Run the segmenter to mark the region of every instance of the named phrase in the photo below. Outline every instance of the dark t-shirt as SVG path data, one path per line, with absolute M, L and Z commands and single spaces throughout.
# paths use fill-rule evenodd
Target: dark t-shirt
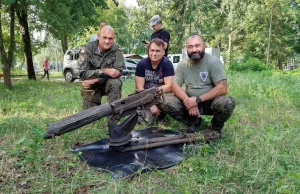
M 164 85 L 164 79 L 165 77 L 174 76 L 174 69 L 172 64 L 168 58 L 167 57 L 163 57 L 161 61 L 158 65 L 156 69 L 153 69 L 151 63 L 150 59 L 148 57 L 139 61 L 137 65 L 135 75 L 139 77 L 144 77 L 145 79 L 145 84 L 144 89 L 148 89 L 154 87 L 158 87 Z
M 158 38 L 162 40 L 167 43 L 168 43 L 168 45 L 166 49 L 165 50 L 165 55 L 163 55 L 167 57 L 168 53 L 169 43 L 170 39 L 170 35 L 168 31 L 163 28 L 162 29 L 158 31 L 153 33 L 151 36 L 151 40 L 155 39 L 153 38 Z

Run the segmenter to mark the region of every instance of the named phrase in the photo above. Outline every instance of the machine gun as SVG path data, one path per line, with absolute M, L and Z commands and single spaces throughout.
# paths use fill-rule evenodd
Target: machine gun
M 162 90 L 155 88 L 151 88 L 129 95 L 128 97 L 119 99 L 111 103 L 106 103 L 102 105 L 96 106 L 65 118 L 57 122 L 49 124 L 46 134 L 44 136 L 45 139 L 49 139 L 63 134 L 74 130 L 99 119 L 109 116 L 108 120 L 108 124 L 110 137 L 110 146 L 119 146 L 124 145 L 128 143 L 131 137 L 130 131 L 132 131 L 138 120 L 137 109 L 146 109 L 152 106 L 163 102 L 162 94 Z M 127 116 L 128 116 L 122 123 L 118 125 L 117 122 Z
M 104 117 L 108 117 L 109 139 L 109 145 L 120 151 L 131 151 L 141 149 L 145 149 L 167 145 L 168 145 L 199 141 L 210 141 L 219 138 L 219 135 L 209 131 L 199 136 L 195 133 L 176 135 L 168 137 L 161 137 L 150 139 L 142 139 L 137 141 L 131 140 L 131 132 L 134 128 L 138 120 L 138 109 L 148 109 L 153 105 L 159 104 L 163 102 L 162 94 L 162 90 L 155 88 L 151 88 L 146 90 L 132 94 L 125 98 L 119 99 L 111 103 L 106 103 L 83 111 L 65 118 L 57 122 L 48 125 L 48 129 L 44 136 L 45 139 L 49 139 L 74 130 Z M 122 118 L 126 118 L 119 124 L 117 124 Z M 130 146 L 124 147 L 125 143 Z

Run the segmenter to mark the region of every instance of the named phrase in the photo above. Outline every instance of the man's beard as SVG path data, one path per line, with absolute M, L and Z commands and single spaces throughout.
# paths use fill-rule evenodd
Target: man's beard
M 188 57 L 193 61 L 199 61 L 204 57 L 205 53 L 204 51 L 202 52 L 198 52 L 188 53 Z

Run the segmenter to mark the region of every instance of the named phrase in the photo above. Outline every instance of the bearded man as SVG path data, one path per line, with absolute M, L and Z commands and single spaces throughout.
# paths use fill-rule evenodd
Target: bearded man
M 186 43 L 187 53 L 189 58 L 185 59 L 178 64 L 174 80 L 172 86 L 172 91 L 175 95 L 165 95 L 164 107 L 170 116 L 192 127 L 197 130 L 201 123 L 201 115 L 213 115 L 210 126 L 211 131 L 220 137 L 222 128 L 224 127 L 224 123 L 229 119 L 235 107 L 235 102 L 234 98 L 230 96 L 226 96 L 227 92 L 227 79 L 225 73 L 224 66 L 218 58 L 207 53 L 205 53 L 205 43 L 202 37 L 198 35 L 193 35 L 187 39 Z M 181 86 L 185 83 L 185 89 Z

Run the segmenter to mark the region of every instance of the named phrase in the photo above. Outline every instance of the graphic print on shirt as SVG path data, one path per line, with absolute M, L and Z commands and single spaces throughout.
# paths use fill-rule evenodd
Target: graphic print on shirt
M 145 89 L 148 89 L 153 87 L 157 87 L 163 85 L 162 70 L 161 66 L 159 69 L 160 70 L 154 71 L 146 69 L 145 70 Z
M 205 82 L 207 78 L 208 74 L 208 72 L 200 72 L 200 76 L 203 82 Z

